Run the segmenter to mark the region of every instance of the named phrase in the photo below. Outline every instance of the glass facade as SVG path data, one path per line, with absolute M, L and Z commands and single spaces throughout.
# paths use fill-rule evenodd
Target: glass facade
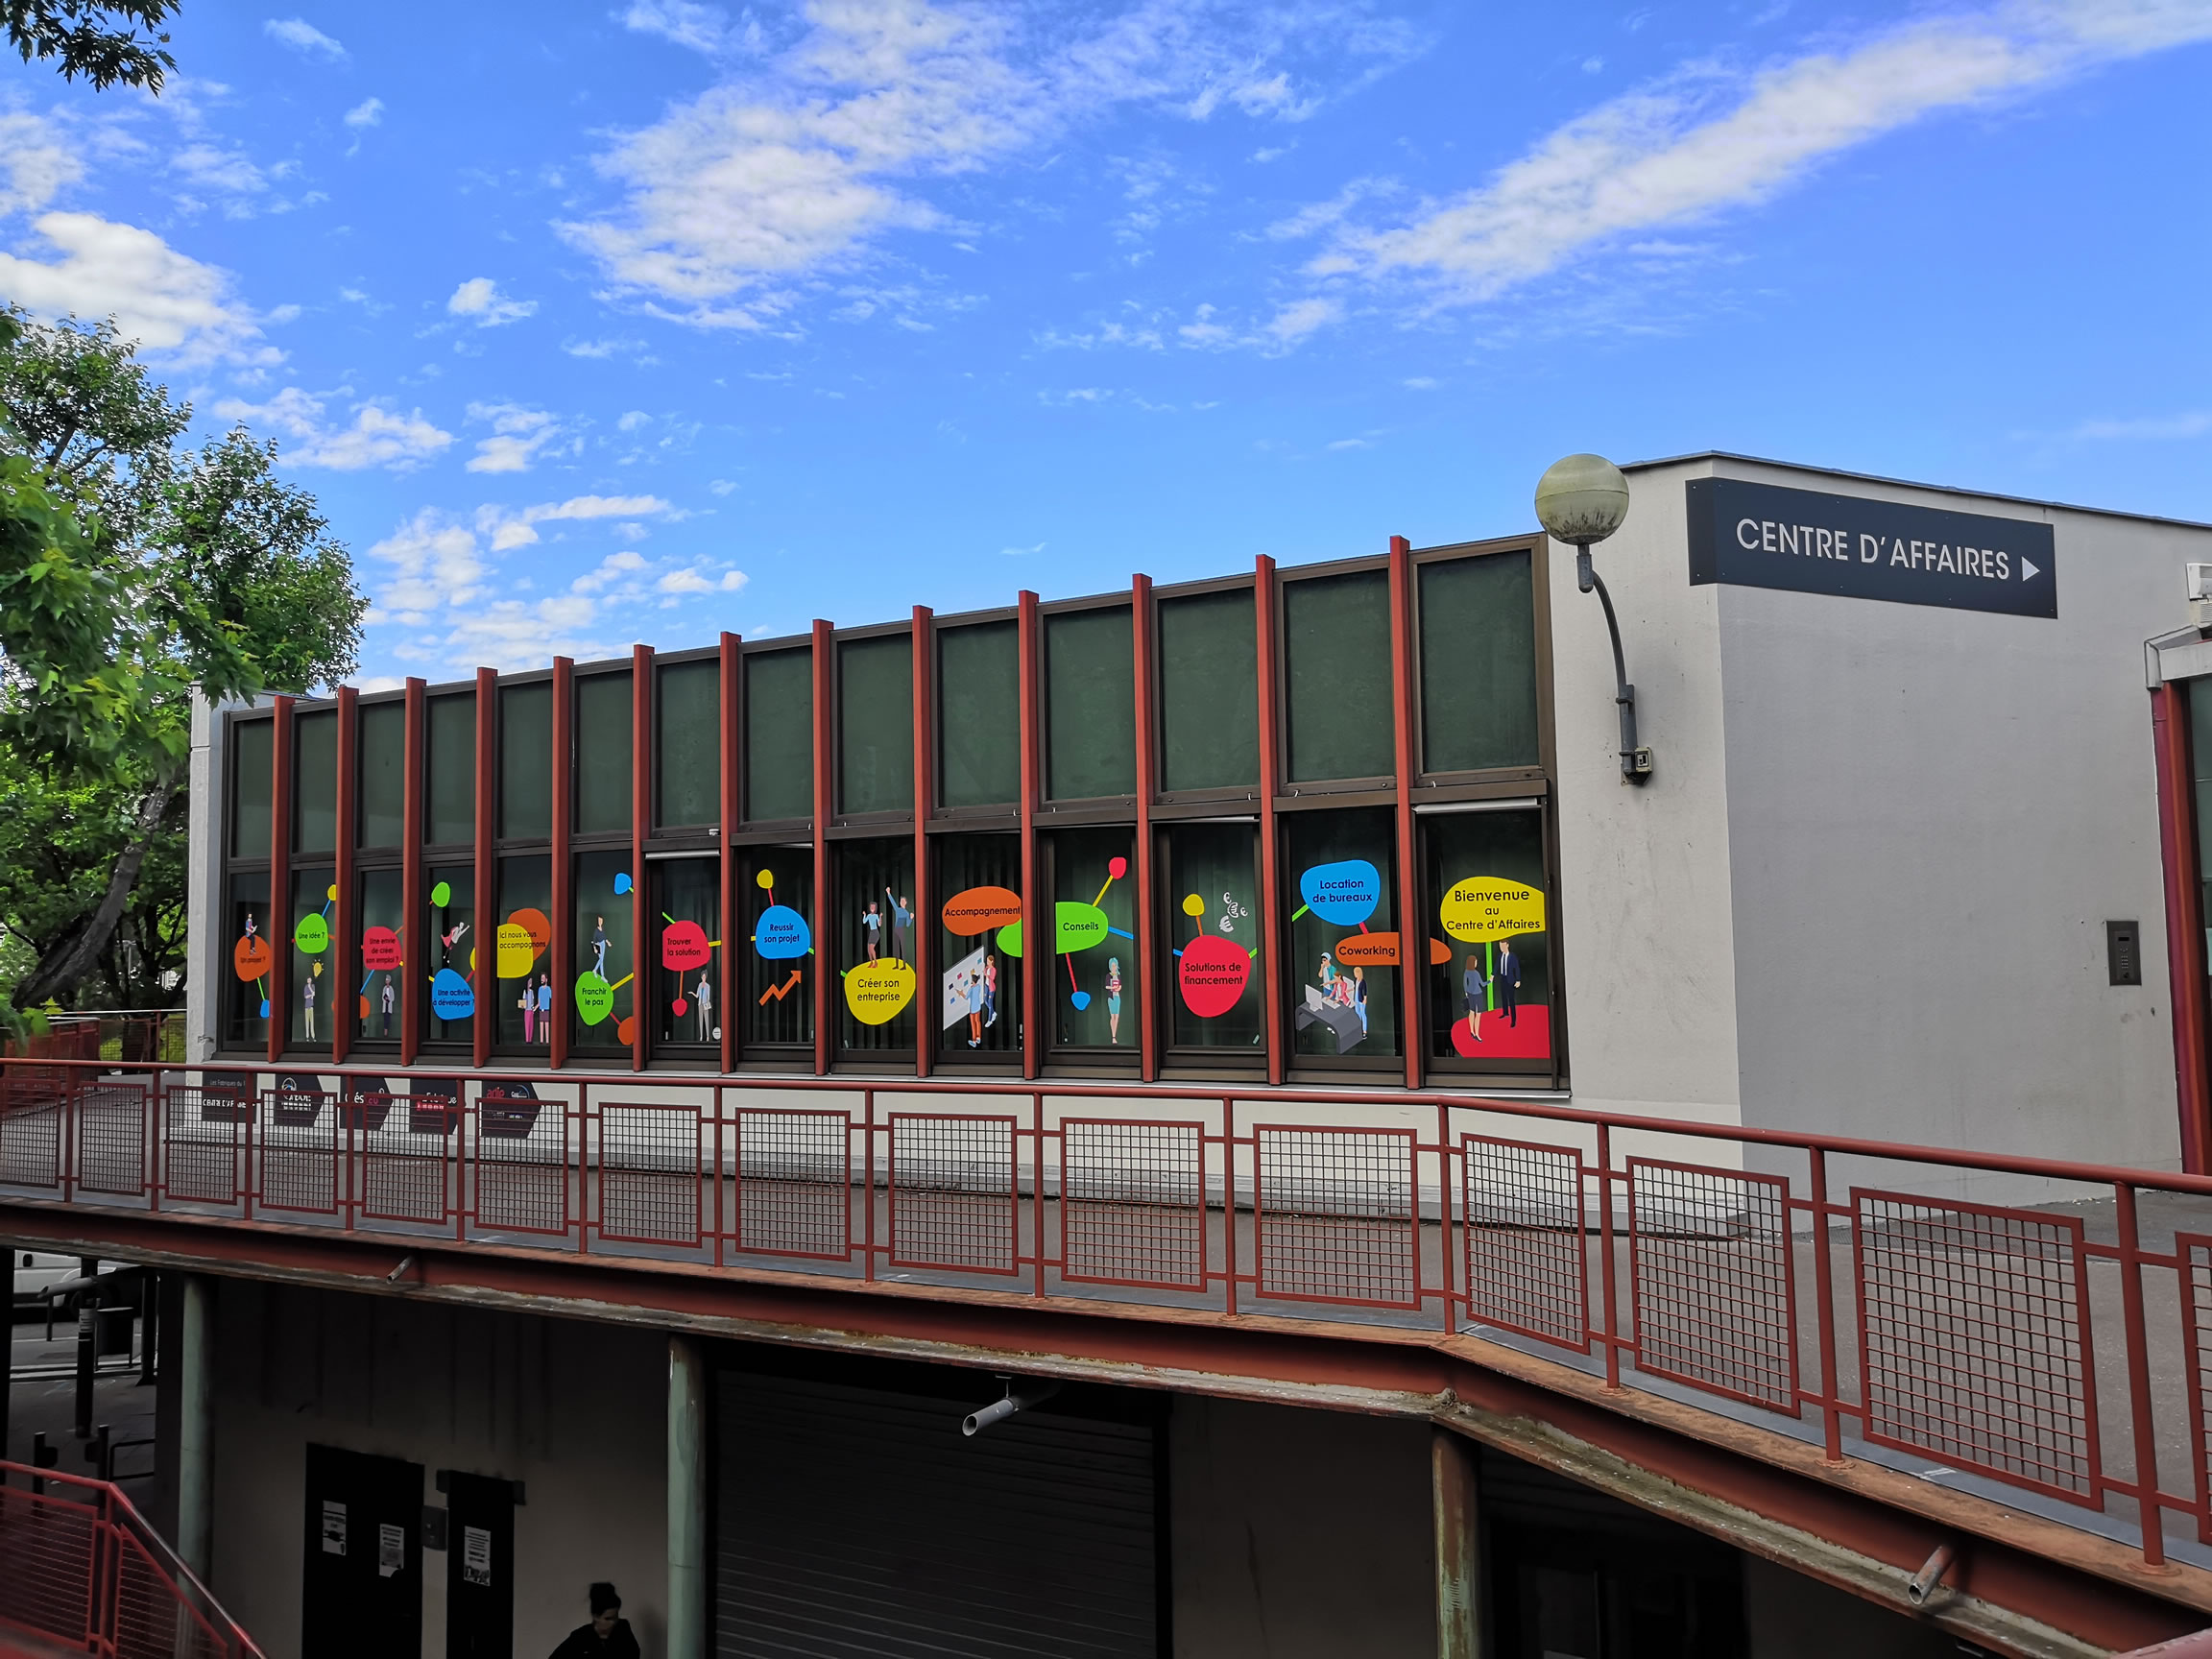
M 231 959 L 216 1020 L 222 1047 L 327 1053 L 334 1040 L 448 1070 L 483 1043 L 500 1066 L 529 1065 L 717 1067 L 727 1039 L 738 1068 L 1009 1073 L 1286 1076 L 1334 1070 L 1564 1079 L 1549 882 L 1541 545 L 1505 541 L 1407 558 L 1409 629 L 1392 630 L 1385 561 L 1046 611 L 1029 637 L 1004 613 L 943 620 L 928 630 L 930 707 L 914 701 L 916 636 L 905 627 L 827 635 L 833 695 L 818 757 L 813 643 L 782 640 L 738 651 L 736 731 L 723 731 L 724 657 L 715 651 L 583 666 L 561 722 L 546 675 L 433 689 L 416 744 L 400 698 L 298 707 L 290 847 L 270 846 L 273 710 L 227 712 L 222 897 Z M 1418 735 L 1420 805 L 1407 835 L 1382 784 L 1402 729 Z M 927 892 L 915 887 L 916 724 L 933 764 Z M 353 756 L 354 820 L 336 819 L 339 749 Z M 1022 896 L 1032 880 L 1046 940 L 1023 938 Z M 347 833 L 360 851 L 341 894 L 333 866 Z M 567 823 L 553 822 L 556 779 L 574 783 Z M 496 746 L 478 765 L 479 695 Z M 830 781 L 831 821 L 815 823 L 817 775 Z M 1142 837 L 1137 787 L 1147 776 L 1156 791 Z M 736 813 L 724 816 L 725 766 L 737 769 Z M 1419 987 L 1406 983 L 1404 951 L 1418 950 Z

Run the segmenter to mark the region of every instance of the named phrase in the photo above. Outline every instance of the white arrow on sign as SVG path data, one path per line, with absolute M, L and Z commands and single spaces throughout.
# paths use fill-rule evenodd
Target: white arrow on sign
M 2032 579 L 2040 573 L 2040 568 L 2032 562 L 2024 557 L 2022 561 L 2023 574 L 2022 580 Z

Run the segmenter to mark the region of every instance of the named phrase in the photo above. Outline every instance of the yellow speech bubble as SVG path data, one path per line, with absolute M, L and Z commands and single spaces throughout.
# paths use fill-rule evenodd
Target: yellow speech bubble
M 1460 941 L 1475 942 L 1541 931 L 1545 928 L 1545 901 L 1542 891 L 1522 883 L 1492 877 L 1473 877 L 1454 882 L 1440 903 L 1440 920 L 1446 931 Z
M 537 954 L 529 930 L 517 922 L 506 922 L 498 926 L 496 940 L 498 976 L 503 979 L 523 977 L 529 974 Z
M 864 963 L 844 976 L 845 998 L 854 1019 L 867 1025 L 879 1025 L 898 1016 L 913 998 L 917 986 L 917 974 L 909 964 L 890 958 Z

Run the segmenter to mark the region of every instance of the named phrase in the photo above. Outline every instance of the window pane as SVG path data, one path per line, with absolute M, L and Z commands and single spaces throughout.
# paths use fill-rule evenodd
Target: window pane
M 494 940 L 481 939 L 474 928 L 473 870 L 469 864 L 433 865 L 426 870 L 428 910 L 427 1040 L 434 1042 L 470 1042 L 477 985 L 495 983 Z
M 1436 907 L 1430 931 L 1448 950 L 1447 960 L 1437 964 L 1433 946 L 1428 951 L 1432 1055 L 1469 1059 L 1501 1070 L 1547 1070 L 1551 1055 L 1549 921 L 1541 813 L 1534 811 L 1498 811 L 1435 816 L 1424 820 L 1426 891 Z
M 1164 790 L 1191 790 L 1257 785 L 1259 772 L 1256 613 L 1251 589 L 1164 600 L 1159 607 Z
M 912 809 L 913 798 L 912 654 L 910 635 L 895 635 L 843 643 L 839 649 L 840 690 L 839 803 L 842 813 Z
M 266 963 L 277 932 L 268 904 L 269 879 L 266 872 L 234 876 L 229 881 L 226 959 L 220 970 L 223 986 L 223 1042 L 226 1046 L 265 1046 L 268 1034 L 270 978 Z M 240 970 L 256 968 L 259 972 L 243 975 Z
M 743 919 L 743 1040 L 749 1055 L 756 1046 L 811 1046 L 814 1034 L 811 974 L 822 958 L 809 954 L 813 902 L 811 850 L 806 848 L 754 849 L 740 862 L 739 908 Z
M 1384 1059 L 1400 1053 L 1395 883 L 1395 829 L 1390 812 L 1380 809 L 1295 813 L 1285 817 L 1286 851 L 1284 896 L 1292 1052 L 1303 1059 L 1352 1055 Z
M 499 835 L 506 838 L 549 839 L 551 824 L 551 687 L 549 683 L 540 682 L 500 688 L 500 751 L 501 783 Z
M 657 1042 L 662 1046 L 712 1046 L 719 1044 L 723 1012 L 719 913 L 719 858 L 711 856 L 655 861 L 651 866 L 655 906 L 649 920 L 655 938 L 653 972 Z
M 942 1059 L 952 1064 L 1015 1058 L 1022 1049 L 1021 958 L 1005 950 L 999 936 L 1006 922 L 1019 917 L 1020 837 L 1012 834 L 933 836 L 930 846 L 938 931 L 935 952 L 941 974 L 936 1002 L 936 1038 Z
M 434 845 L 473 842 L 475 830 L 475 698 L 472 692 L 429 699 L 426 706 L 428 841 Z
M 336 851 L 337 716 L 334 709 L 299 716 L 296 722 L 295 770 L 296 774 L 294 849 L 302 854 L 330 853 Z
M 313 1046 L 331 1043 L 336 1020 L 344 1015 L 343 974 L 331 976 L 332 871 L 328 866 L 294 871 L 286 946 L 290 950 L 289 984 L 290 1009 L 286 1025 L 289 1046 Z
M 1005 621 L 943 630 L 939 635 L 939 702 L 941 713 L 941 805 L 951 808 L 1017 803 L 1020 790 L 1020 683 L 1017 623 Z
M 1131 610 L 1124 605 L 1049 615 L 1045 624 L 1047 797 L 1060 800 L 1127 795 L 1135 793 L 1134 671 Z
M 841 1051 L 865 1054 L 913 1052 L 917 1026 L 912 962 L 912 838 L 836 842 L 832 850 L 834 965 L 843 982 L 832 989 L 836 1041 Z
M 656 720 L 658 823 L 665 828 L 714 825 L 720 821 L 719 662 L 711 659 L 662 666 L 659 671 L 660 701 Z
M 579 834 L 627 832 L 632 823 L 632 675 L 626 671 L 583 677 L 575 682 L 576 714 L 576 774 L 575 829 Z
M 1046 850 L 1054 905 L 1056 960 L 1049 963 L 1052 1010 L 1048 1029 L 1053 1046 L 1134 1051 L 1139 1044 L 1140 974 L 1135 949 L 1134 829 L 1113 827 L 1058 831 L 1047 837 Z
M 1524 550 L 1483 557 L 1436 562 L 1419 565 L 1423 770 L 1433 772 L 1537 764 L 1538 757 L 1535 650 L 1531 554 Z
M 407 973 L 399 957 L 405 940 L 401 872 L 396 868 L 364 872 L 358 878 L 359 895 L 356 926 L 359 961 L 355 970 L 354 1017 L 356 1038 L 366 1042 L 397 1042 L 401 1025 L 402 999 L 406 993 Z
M 359 751 L 360 845 L 364 847 L 394 847 L 402 840 L 404 808 L 405 709 L 401 702 L 363 706 L 359 711 L 358 747 Z
M 745 657 L 746 819 L 759 821 L 811 817 L 813 807 L 812 745 L 813 713 L 810 647 Z
M 233 857 L 269 857 L 272 822 L 272 772 L 274 722 L 267 718 L 239 722 L 233 727 L 231 836 Z
M 495 976 L 496 1044 L 503 1048 L 543 1049 L 549 1045 L 550 1023 L 557 1001 L 565 1004 L 565 998 L 557 998 L 550 976 L 550 857 L 541 854 L 499 859 L 497 914 L 503 920 L 490 940 L 479 940 L 479 947 L 492 954 L 492 972 L 478 978 L 479 989 Z M 521 930 L 517 939 L 527 936 L 528 945 L 508 954 L 499 951 L 499 933 L 510 925 Z
M 1193 824 L 1169 827 L 1166 942 L 1170 956 L 1161 964 L 1170 982 L 1170 1042 L 1173 1046 L 1221 1048 L 1260 1057 L 1262 975 L 1258 954 L 1261 933 L 1257 911 L 1258 837 L 1256 825 Z
M 632 909 L 636 891 L 626 885 L 631 857 L 625 849 L 577 854 L 573 898 L 573 959 L 578 969 L 569 1041 L 579 1050 L 627 1049 L 630 1045 L 625 1030 L 636 1005 L 635 959 Z M 626 890 L 616 892 L 618 878 Z
M 1390 776 L 1394 771 L 1394 732 L 1391 704 L 1391 654 L 1387 573 L 1378 570 L 1286 583 L 1283 592 L 1289 780 L 1297 782 Z

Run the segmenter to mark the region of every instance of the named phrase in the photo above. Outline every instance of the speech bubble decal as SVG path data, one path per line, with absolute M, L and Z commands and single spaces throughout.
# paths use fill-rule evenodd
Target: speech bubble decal
M 474 1011 L 473 992 L 468 980 L 453 969 L 445 967 L 433 977 L 430 992 L 430 1005 L 434 1016 L 442 1021 L 451 1022 L 470 1018 Z
M 445 908 L 451 902 L 451 889 L 447 882 L 441 880 L 434 885 L 430 894 L 430 902 L 435 908 Z
M 913 998 L 918 979 L 912 965 L 893 959 L 881 959 L 863 963 L 844 976 L 845 998 L 854 1019 L 867 1025 L 881 1025 L 900 1014 Z
M 1218 935 L 1196 936 L 1182 951 L 1179 966 L 1179 987 L 1184 1002 L 1193 1015 L 1204 1020 L 1220 1017 L 1234 1008 L 1245 991 L 1250 978 L 1252 958 L 1241 947 Z
M 1454 882 L 1440 902 L 1440 919 L 1446 931 L 1455 938 L 1471 943 L 1542 931 L 1545 926 L 1545 903 L 1543 892 L 1525 884 L 1492 877 L 1473 877 Z
M 295 945 L 301 953 L 310 956 L 321 954 L 329 945 L 329 932 L 327 924 L 320 912 L 302 917 L 295 927 Z
M 1336 960 L 1347 967 L 1396 967 L 1400 961 L 1399 937 L 1395 932 L 1369 932 L 1351 935 L 1338 941 L 1334 948 Z
M 679 921 L 667 926 L 661 936 L 661 958 L 664 969 L 679 973 L 704 966 L 710 958 L 710 946 L 704 929 L 696 922 Z
M 504 980 L 526 976 L 531 971 L 537 956 L 529 931 L 518 922 L 511 921 L 500 925 L 497 933 L 497 975 Z
M 239 938 L 233 949 L 233 967 L 236 976 L 243 981 L 256 980 L 267 974 L 273 966 L 273 950 L 266 938 L 257 934 Z
M 400 942 L 395 930 L 384 926 L 372 926 L 363 934 L 362 953 L 365 968 L 370 972 L 386 971 L 397 968 L 401 964 Z
M 594 972 L 587 970 L 575 980 L 574 1004 L 579 1019 L 588 1026 L 594 1026 L 605 1021 L 613 1008 L 613 990 L 607 980 Z
M 514 910 L 508 921 L 525 929 L 534 955 L 541 954 L 548 950 L 553 936 L 552 925 L 544 913 L 534 907 L 524 907 Z
M 764 909 L 755 926 L 754 941 L 757 951 L 762 958 L 770 960 L 791 959 L 805 955 L 810 948 L 810 930 L 805 917 L 789 906 L 775 904 Z
M 1340 926 L 1356 926 L 1369 919 L 1381 902 L 1382 890 L 1381 874 L 1372 862 L 1355 859 L 1329 863 L 1308 869 L 1300 878 L 1300 894 L 1307 907 L 1322 922 Z
M 943 925 L 949 932 L 961 937 L 972 937 L 990 930 L 1018 925 L 1021 919 L 1021 901 L 1019 895 L 1002 886 L 985 885 L 965 890 L 946 902 L 941 911 Z

